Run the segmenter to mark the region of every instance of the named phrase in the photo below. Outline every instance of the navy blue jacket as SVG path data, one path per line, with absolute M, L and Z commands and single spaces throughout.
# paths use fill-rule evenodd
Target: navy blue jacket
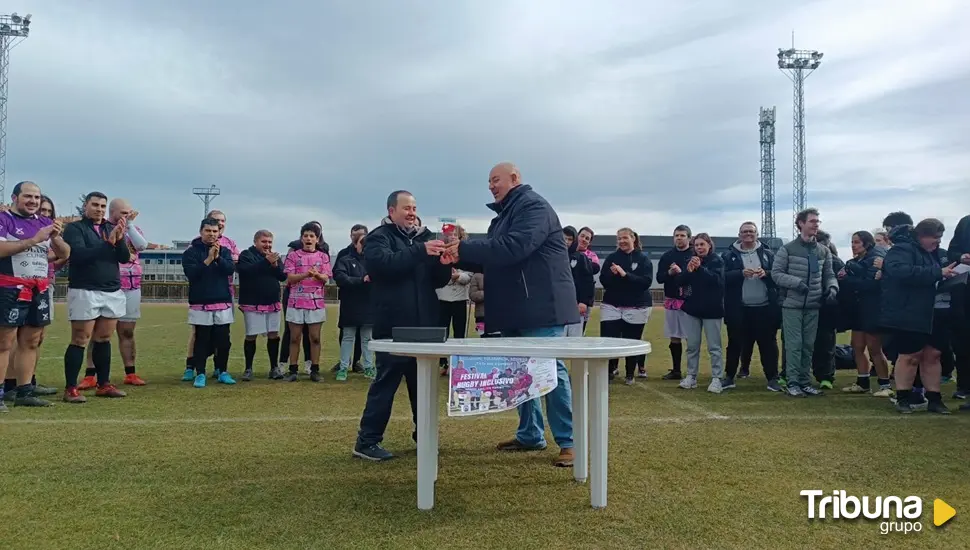
M 348 250 L 342 250 L 333 270 L 333 277 L 339 289 L 340 306 L 338 324 L 339 328 L 350 327 L 371 326 L 375 322 L 371 306 L 371 293 L 372 283 L 364 281 L 367 271 L 364 257 L 352 247 Z
M 577 306 L 576 293 L 569 257 L 558 216 L 549 203 L 527 185 L 520 185 L 510 190 L 502 202 L 488 205 L 498 215 L 491 221 L 486 239 L 461 242 L 459 249 L 459 259 L 464 269 L 484 273 L 486 322 L 490 331 L 527 330 L 581 323 Z
M 634 250 L 628 254 L 620 250 L 616 250 L 608 256 L 603 262 L 600 278 L 600 282 L 604 288 L 603 303 L 617 307 L 652 307 L 652 297 L 649 290 L 653 280 L 653 265 L 649 258 L 640 250 Z M 617 265 L 627 273 L 625 277 L 614 274 L 611 269 L 611 265 Z
M 195 238 L 189 247 L 183 252 L 182 261 L 183 271 L 189 283 L 189 305 L 200 305 L 224 303 L 232 303 L 233 299 L 230 290 L 230 283 L 228 278 L 234 273 L 235 267 L 230 250 L 226 247 L 221 247 L 218 258 L 207 266 L 204 263 L 208 256 L 211 245 L 204 244 L 200 238 Z
M 885 260 L 885 251 L 877 247 L 872 247 L 862 258 L 853 258 L 847 261 L 845 265 L 846 276 L 840 280 L 839 300 L 843 318 L 847 319 L 848 329 L 871 333 L 878 332 L 881 308 L 882 280 L 874 278 L 880 270 L 874 266 L 875 260 L 881 257 Z
M 95 231 L 93 222 L 88 217 L 65 225 L 62 239 L 71 247 L 68 265 L 69 279 L 69 288 L 109 292 L 120 290 L 121 285 L 119 264 L 130 262 L 131 254 L 126 239 L 122 238 L 115 245 L 111 245 L 106 239 L 116 226 L 105 219 L 100 225 L 100 233 Z
M 664 285 L 664 298 L 681 299 L 681 286 L 679 280 L 679 276 L 672 276 L 668 272 L 672 264 L 678 264 L 682 272 L 686 272 L 686 264 L 693 255 L 693 249 L 690 247 L 682 251 L 675 248 L 670 249 L 662 255 L 658 262 L 656 274 L 656 281 Z
M 743 318 L 742 288 L 744 283 L 744 266 L 741 253 L 734 245 L 721 254 L 724 273 L 724 301 L 725 321 L 729 323 L 741 322 Z M 762 245 L 757 248 L 756 253 L 766 274 L 762 280 L 766 286 L 768 303 L 774 313 L 780 316 L 780 308 L 778 300 L 778 289 L 771 276 L 771 270 L 774 260 L 774 253 L 766 246 Z M 684 270 L 686 273 L 686 266 L 682 266 Z
M 693 317 L 703 319 L 721 319 L 724 315 L 724 285 L 723 262 L 719 255 L 711 252 L 703 258 L 700 266 L 693 273 L 685 269 L 677 278 L 684 290 L 684 303 L 681 310 Z
M 375 339 L 390 338 L 394 327 L 440 327 L 438 298 L 435 290 L 444 286 L 451 280 L 452 266 L 441 264 L 439 257 L 426 255 L 425 243 L 434 237 L 431 231 L 423 227 L 412 233 L 407 233 L 386 218 L 383 223 L 368 234 L 363 251 L 367 272 L 371 280 L 371 302 L 374 319 L 373 335 Z
M 243 305 L 272 305 L 280 302 L 280 283 L 286 280 L 287 276 L 283 271 L 284 258 L 280 258 L 275 266 L 268 262 L 265 255 L 253 245 L 240 253 L 236 267 L 238 272 L 239 288 L 238 304 Z
M 910 226 L 901 226 L 893 229 L 889 236 L 894 246 L 886 253 L 883 266 L 880 326 L 885 329 L 927 334 L 932 334 L 935 299 L 937 282 L 943 280 L 941 258 L 924 250 L 920 245 Z
M 600 272 L 600 265 L 594 262 L 583 253 L 578 251 L 578 240 L 574 239 L 568 250 L 572 274 L 576 291 L 576 302 L 592 306 L 595 299 L 595 283 L 594 276 Z

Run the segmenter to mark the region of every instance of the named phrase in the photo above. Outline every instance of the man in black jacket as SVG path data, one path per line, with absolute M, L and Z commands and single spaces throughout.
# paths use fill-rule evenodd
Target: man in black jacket
M 956 399 L 970 399 L 970 285 L 965 282 L 954 286 L 951 292 L 951 307 L 952 311 L 951 336 L 957 379 L 957 391 L 952 395 Z M 970 266 L 970 214 L 960 219 L 955 228 L 952 239 L 949 243 L 948 256 L 950 261 Z M 961 411 L 970 410 L 970 401 L 960 406 Z M 962 275 L 965 279 L 968 275 Z
M 573 226 L 566 226 L 563 231 L 567 246 L 572 274 L 576 291 L 576 298 L 579 312 L 582 319 L 588 318 L 588 312 L 592 309 L 595 297 L 595 282 L 594 277 L 600 270 L 600 264 L 594 263 L 591 259 L 578 249 L 579 245 L 578 233 Z M 583 336 L 585 329 L 585 322 L 581 321 L 580 324 L 567 326 L 567 336 Z
M 390 338 L 394 327 L 437 327 L 440 322 L 436 290 L 446 285 L 451 279 L 452 268 L 441 263 L 440 256 L 444 249 L 444 242 L 432 239 L 432 232 L 419 224 L 415 199 L 408 191 L 394 191 L 387 199 L 387 216 L 378 227 L 367 235 L 363 251 L 371 286 L 371 302 L 374 314 L 373 338 L 377 339 Z M 382 461 L 395 457 L 380 445 L 392 411 L 393 399 L 402 379 L 406 380 L 414 422 L 417 423 L 417 363 L 415 358 L 376 353 L 376 376 L 370 386 L 354 450 L 352 456 L 373 461 Z M 416 441 L 416 431 L 411 435 Z
M 230 385 L 236 382 L 226 371 L 231 347 L 230 330 L 234 319 L 232 307 L 232 292 L 229 280 L 235 270 L 231 251 L 219 244 L 220 230 L 219 221 L 208 217 L 200 223 L 200 234 L 183 253 L 182 260 L 183 271 L 189 283 L 189 303 L 188 322 L 194 328 L 195 336 L 193 355 L 194 369 L 194 387 L 203 389 L 206 385 L 205 369 L 209 350 L 214 350 L 214 363 L 219 383 Z M 192 371 L 187 370 L 182 381 L 191 381 Z
M 777 333 L 780 327 L 781 315 L 776 288 L 770 275 L 774 254 L 758 240 L 758 230 L 755 222 L 742 223 L 739 230 L 739 240 L 723 253 L 725 290 L 724 306 L 728 337 L 726 369 L 726 377 L 722 384 L 723 389 L 735 388 L 735 379 L 740 361 L 742 372 L 749 372 L 751 351 L 757 342 L 768 390 L 775 392 L 783 391 L 778 382 L 778 370 L 779 352 L 777 344 Z
M 495 166 L 489 173 L 489 189 L 496 201 L 487 206 L 497 214 L 491 222 L 485 239 L 448 243 L 447 258 L 467 266 L 468 271 L 483 272 L 485 283 L 486 327 L 501 332 L 503 337 L 565 337 L 566 326 L 581 323 L 568 253 L 558 216 L 549 203 L 528 185 L 523 185 L 520 171 L 512 163 L 502 163 Z M 558 386 L 545 397 L 550 427 L 560 451 L 555 466 L 570 467 L 574 460 L 572 426 L 571 385 L 564 363 L 558 361 Z M 546 448 L 541 407 L 535 399 L 519 406 L 520 424 L 515 438 L 499 443 L 498 450 L 509 451 L 540 450 Z
M 680 310 L 684 301 L 681 292 L 681 287 L 678 281 L 678 275 L 685 272 L 689 261 L 693 254 L 691 245 L 691 229 L 685 225 L 679 225 L 674 229 L 673 236 L 674 247 L 663 254 L 659 260 L 656 272 L 656 281 L 664 285 L 664 336 L 669 338 L 669 349 L 672 361 L 672 369 L 661 378 L 665 380 L 681 380 L 682 376 L 681 368 L 683 353 L 683 341 L 686 337 L 687 314 Z
M 284 375 L 276 362 L 279 354 L 280 340 L 279 332 L 281 304 L 280 297 L 280 283 L 288 278 L 283 270 L 283 261 L 279 254 L 272 250 L 274 235 L 269 231 L 264 229 L 256 232 L 254 239 L 254 245 L 240 253 L 236 268 L 238 273 L 239 287 L 238 304 L 244 318 L 246 333 L 244 344 L 245 369 L 242 380 L 251 381 L 253 377 L 253 362 L 256 351 L 256 340 L 259 335 L 265 335 L 267 339 L 267 350 L 270 362 L 269 378 L 275 380 L 283 379 Z
M 65 227 L 63 239 L 72 248 L 69 259 L 68 316 L 72 326 L 71 340 L 64 357 L 66 388 L 63 399 L 70 403 L 82 403 L 86 400 L 77 389 L 77 379 L 85 359 L 85 347 L 93 338 L 92 357 L 97 375 L 96 397 L 125 397 L 124 393 L 110 383 L 111 337 L 116 328 L 117 320 L 126 314 L 125 296 L 121 289 L 119 264 L 127 263 L 132 259 L 126 239 L 127 219 L 121 218 L 116 225 L 106 219 L 107 196 L 99 192 L 91 192 L 85 197 L 83 218 Z
M 368 233 L 367 226 L 360 224 L 354 224 L 351 229 L 350 234 L 350 238 L 351 244 L 338 252 L 336 258 L 333 263 L 335 270 L 337 265 L 342 258 L 355 251 L 355 244 Z M 362 353 L 361 342 L 361 329 L 357 326 L 355 334 L 352 365 L 350 369 L 354 372 L 363 372 L 364 370 L 360 363 Z M 343 342 L 343 327 L 339 327 L 338 342 Z M 332 372 L 337 372 L 340 368 L 340 360 L 332 367 Z M 344 307 L 343 301 L 338 294 L 338 298 L 340 298 L 340 308 Z
M 352 359 L 355 339 L 364 349 L 362 356 L 364 366 L 363 370 L 366 377 L 372 378 L 377 374 L 373 364 L 373 357 L 369 349 L 374 320 L 371 308 L 371 283 L 363 253 L 363 247 L 366 241 L 366 234 L 354 235 L 351 252 L 341 255 L 333 270 L 334 279 L 339 288 L 340 305 L 338 323 L 341 335 L 340 346 L 340 359 L 336 376 L 337 381 L 346 380 L 348 370 L 352 369 Z

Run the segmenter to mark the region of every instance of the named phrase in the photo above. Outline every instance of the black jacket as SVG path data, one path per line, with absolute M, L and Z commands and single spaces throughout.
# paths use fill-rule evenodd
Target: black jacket
M 873 265 L 877 258 L 885 258 L 885 251 L 873 246 L 863 257 L 849 259 L 845 264 L 846 275 L 840 280 L 839 289 L 839 301 L 841 314 L 846 321 L 848 329 L 871 333 L 876 333 L 879 329 L 881 306 L 882 283 L 881 279 L 875 279 L 876 275 L 880 270 Z
M 608 256 L 603 262 L 599 280 L 604 289 L 603 303 L 618 307 L 652 307 L 652 298 L 649 290 L 653 280 L 653 266 L 651 261 L 642 251 L 634 250 L 628 254 L 618 249 Z M 611 265 L 618 265 L 626 272 L 626 276 L 620 276 L 613 273 L 611 269 Z
M 700 266 L 693 272 L 688 271 L 685 266 L 683 271 L 677 278 L 683 288 L 684 302 L 682 309 L 687 314 L 699 319 L 721 319 L 724 315 L 724 285 L 723 262 L 720 256 L 713 252 L 704 257 Z
M 681 286 L 679 280 L 679 276 L 671 276 L 668 272 L 672 264 L 676 263 L 681 269 L 682 273 L 686 271 L 686 267 L 689 260 L 693 255 L 693 249 L 689 247 L 683 251 L 673 248 L 664 253 L 658 262 L 656 277 L 658 283 L 664 284 L 664 294 L 665 298 L 682 299 L 681 292 Z
M 943 279 L 941 261 L 938 255 L 927 252 L 920 245 L 910 226 L 900 226 L 892 230 L 889 237 L 893 245 L 886 255 L 883 266 L 880 326 L 885 329 L 927 334 L 932 334 L 934 309 L 937 283 Z
M 462 242 L 459 248 L 459 259 L 465 270 L 484 273 L 485 288 L 486 323 L 490 331 L 526 330 L 569 325 L 581 322 L 576 301 L 576 288 L 573 280 L 569 257 L 558 216 L 549 203 L 527 185 L 520 185 L 510 190 L 502 202 L 487 205 L 498 214 L 490 223 L 486 239 Z
M 435 237 L 431 231 L 423 227 L 413 234 L 407 234 L 386 218 L 383 223 L 369 233 L 364 246 L 364 261 L 371 279 L 371 303 L 373 308 L 374 322 L 373 335 L 375 339 L 390 338 L 394 327 L 436 327 L 440 325 L 438 299 L 435 290 L 444 286 L 451 280 L 451 265 L 441 265 L 439 257 L 426 255 L 424 244 Z
M 356 249 L 352 248 L 348 251 L 342 250 L 338 255 L 338 259 L 333 270 L 334 279 L 339 289 L 339 297 L 340 303 L 338 323 L 339 328 L 366 326 L 373 325 L 374 319 L 371 304 L 371 293 L 372 283 L 363 281 L 367 271 L 363 256 L 357 253 Z
M 594 277 L 600 270 L 600 265 L 594 262 L 582 252 L 578 251 L 578 240 L 574 239 L 568 250 L 570 261 L 571 270 L 576 291 L 576 299 L 577 303 L 583 303 L 589 306 L 593 305 L 595 298 L 595 282 Z
M 284 260 L 281 256 L 275 267 L 267 261 L 265 255 L 253 246 L 240 253 L 236 267 L 238 273 L 239 289 L 238 301 L 239 305 L 272 305 L 280 302 L 280 283 L 286 280 L 287 276 L 283 271 L 284 265 Z
M 188 249 L 183 252 L 182 261 L 183 271 L 189 282 L 189 305 L 200 305 L 224 303 L 232 303 L 233 299 L 230 290 L 230 283 L 228 278 L 234 273 L 235 267 L 230 250 L 225 247 L 221 248 L 217 259 L 207 266 L 204 262 L 208 256 L 211 245 L 204 244 L 200 238 L 195 238 Z
M 69 279 L 69 288 L 109 292 L 113 292 L 121 289 L 119 264 L 128 263 L 131 259 L 131 253 L 124 236 L 113 246 L 104 239 L 113 231 L 115 225 L 104 219 L 100 226 L 100 233 L 96 232 L 90 219 L 84 218 L 67 225 L 63 232 L 63 239 L 71 248 L 68 265 Z
M 743 318 L 743 311 L 742 288 L 744 284 L 744 266 L 742 254 L 734 245 L 721 254 L 724 273 L 724 302 L 725 322 L 730 323 L 741 323 Z M 768 304 L 772 309 L 772 313 L 780 316 L 780 309 L 778 299 L 778 290 L 771 276 L 771 270 L 774 260 L 774 253 L 766 246 L 762 245 L 757 248 L 756 253 L 761 263 L 762 269 L 766 272 L 766 276 L 761 279 L 766 287 Z

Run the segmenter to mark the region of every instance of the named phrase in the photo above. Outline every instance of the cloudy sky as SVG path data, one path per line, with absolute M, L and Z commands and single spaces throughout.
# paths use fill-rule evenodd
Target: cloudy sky
M 719 235 L 734 235 L 741 220 L 760 220 L 758 107 L 777 105 L 777 232 L 790 235 L 791 203 L 792 85 L 776 66 L 777 49 L 791 44 L 824 52 L 823 66 L 807 80 L 808 202 L 821 209 L 823 226 L 844 246 L 853 230 L 873 228 L 890 210 L 905 209 L 916 218 L 936 216 L 952 227 L 970 208 L 970 104 L 965 100 L 970 86 L 970 3 L 961 0 L 903 1 L 684 0 L 676 3 L 644 0 L 405 0 L 272 2 L 192 2 L 16 0 L 5 8 L 33 14 L 32 35 L 11 52 L 6 190 L 22 178 L 37 181 L 63 211 L 75 205 L 78 194 L 92 190 L 129 198 L 140 211 L 139 223 L 154 243 L 195 236 L 203 206 L 191 188 L 218 185 L 223 194 L 213 203 L 229 215 L 229 234 L 242 244 L 260 227 L 294 239 L 302 221 L 321 220 L 329 242 L 343 246 L 351 223 L 374 224 L 383 215 L 385 195 L 398 187 L 413 191 L 425 220 L 454 215 L 473 231 L 487 227 L 487 172 L 496 161 L 516 161 L 526 179 L 556 207 L 564 224 L 588 225 L 604 233 L 626 224 L 645 234 L 669 234 L 678 222 Z

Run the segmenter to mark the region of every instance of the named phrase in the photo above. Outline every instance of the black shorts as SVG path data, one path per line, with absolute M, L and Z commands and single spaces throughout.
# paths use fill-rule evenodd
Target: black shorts
M 904 355 L 910 355 L 919 353 L 926 347 L 931 347 L 938 350 L 948 349 L 948 340 L 945 336 L 945 330 L 935 330 L 933 334 L 920 333 L 916 332 L 896 330 L 890 330 L 885 332 L 884 337 L 890 347 L 895 354 Z
M 20 327 L 24 326 L 45 327 L 51 324 L 51 305 L 49 292 L 34 292 L 30 301 L 19 301 L 20 290 L 15 288 L 0 288 L 0 327 Z

